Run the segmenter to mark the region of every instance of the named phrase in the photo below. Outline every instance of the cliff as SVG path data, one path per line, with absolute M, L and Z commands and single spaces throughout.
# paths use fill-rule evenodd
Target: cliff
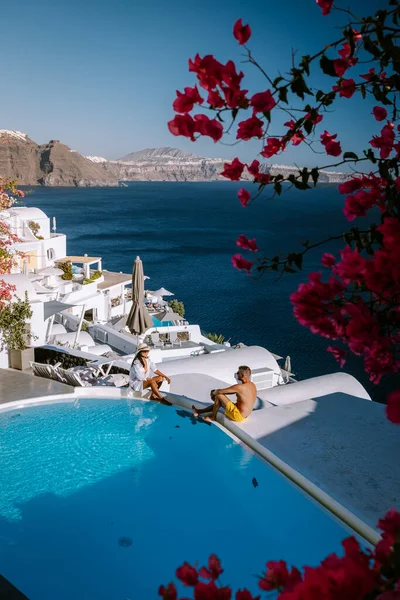
M 52 140 L 47 144 L 39 145 L 30 139 L 26 134 L 16 131 L 0 130 L 0 176 L 12 179 L 18 179 L 19 185 L 74 186 L 113 186 L 118 185 L 118 177 L 103 164 L 96 164 L 58 141 Z
M 152 148 L 131 153 L 117 160 L 110 161 L 98 156 L 84 156 L 56 140 L 52 140 L 48 144 L 38 145 L 25 134 L 18 131 L 0 130 L 0 176 L 18 180 L 20 185 L 73 186 L 117 186 L 119 181 L 227 181 L 220 174 L 224 167 L 224 163 L 231 161 L 221 158 L 206 158 L 171 147 Z M 263 171 L 273 174 L 280 173 L 284 175 L 298 172 L 295 167 L 282 165 L 264 164 Z M 319 182 L 342 182 L 349 176 L 342 173 L 321 171 Z M 251 178 L 245 169 L 244 177 Z

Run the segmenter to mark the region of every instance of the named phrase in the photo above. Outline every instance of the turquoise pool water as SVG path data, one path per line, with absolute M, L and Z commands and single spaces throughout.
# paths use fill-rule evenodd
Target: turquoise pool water
M 173 325 L 173 323 L 171 322 L 162 322 L 158 320 L 155 316 L 152 316 L 153 323 L 155 327 L 164 327 Z
M 184 561 L 204 563 L 212 551 L 220 556 L 224 567 L 223 582 L 238 587 L 247 586 L 256 593 L 258 583 L 254 575 L 262 571 L 267 560 L 283 558 L 293 565 L 315 564 L 330 552 L 340 551 L 340 540 L 349 533 L 339 523 L 265 463 L 235 443 L 217 427 L 194 421 L 188 413 L 155 404 L 136 401 L 83 400 L 79 404 L 61 403 L 0 413 L 0 572 L 32 600 L 148 600 L 157 598 L 158 585 L 173 580 L 175 569 Z

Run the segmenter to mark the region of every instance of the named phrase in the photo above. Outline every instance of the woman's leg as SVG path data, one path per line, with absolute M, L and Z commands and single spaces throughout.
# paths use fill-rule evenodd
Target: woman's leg
M 144 389 L 151 388 L 152 393 L 150 397 L 150 399 L 154 400 L 155 399 L 163 399 L 163 397 L 159 391 L 159 389 L 162 383 L 163 379 L 161 376 L 156 376 L 154 377 L 149 379 L 143 382 L 143 387 Z

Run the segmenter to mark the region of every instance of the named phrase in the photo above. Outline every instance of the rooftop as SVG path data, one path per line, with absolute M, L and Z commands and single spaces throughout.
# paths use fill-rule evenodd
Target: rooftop
M 90 264 L 95 263 L 101 260 L 101 257 L 79 256 L 66 256 L 66 257 L 59 259 L 57 259 L 57 262 L 67 262 L 85 264 Z
M 105 290 L 119 285 L 126 284 L 132 284 L 132 274 L 128 274 L 119 272 L 114 272 L 103 270 L 102 274 L 105 280 L 97 285 L 98 289 Z

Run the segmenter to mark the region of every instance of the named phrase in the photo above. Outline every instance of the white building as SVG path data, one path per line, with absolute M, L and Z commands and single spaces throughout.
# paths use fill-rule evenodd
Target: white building
M 34 207 L 13 207 L 2 213 L 3 220 L 9 224 L 11 232 L 16 235 L 22 241 L 14 246 L 16 250 L 23 252 L 27 260 L 27 264 L 25 268 L 30 271 L 43 269 L 48 266 L 53 265 L 54 261 L 65 257 L 66 253 L 66 235 L 53 232 L 51 232 L 50 219 L 42 210 Z M 14 272 L 22 272 L 24 269 L 23 259 L 18 259 Z

